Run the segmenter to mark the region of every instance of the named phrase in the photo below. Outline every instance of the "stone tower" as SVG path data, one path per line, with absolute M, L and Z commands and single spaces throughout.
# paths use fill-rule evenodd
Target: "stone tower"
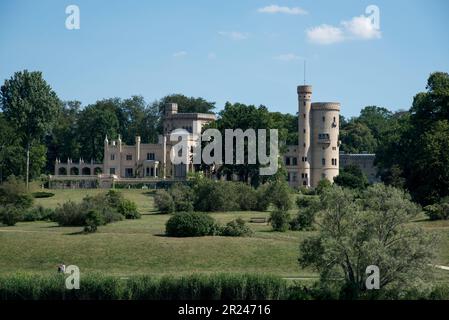
M 339 120 L 340 104 L 335 102 L 324 102 L 312 103 L 311 99 L 312 91 L 312 86 L 298 86 L 297 90 L 298 94 L 298 105 L 299 155 L 299 164 L 298 162 L 300 186 L 309 187 L 316 187 L 323 178 L 333 182 L 333 178 L 339 174 Z
M 299 159 L 298 159 L 300 186 L 311 187 L 311 162 L 312 158 L 311 145 L 311 104 L 312 86 L 305 86 L 297 86 L 298 100 L 298 123 L 299 137 L 298 142 L 299 146 Z

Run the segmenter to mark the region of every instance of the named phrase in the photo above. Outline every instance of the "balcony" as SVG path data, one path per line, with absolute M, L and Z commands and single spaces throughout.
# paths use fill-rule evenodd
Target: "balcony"
M 331 143 L 330 139 L 330 135 L 326 133 L 321 133 L 319 134 L 318 135 L 318 143 L 321 144 L 329 144 Z

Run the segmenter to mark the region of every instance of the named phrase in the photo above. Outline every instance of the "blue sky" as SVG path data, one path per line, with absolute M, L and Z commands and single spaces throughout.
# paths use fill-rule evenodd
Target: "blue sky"
M 307 59 L 307 82 L 314 86 L 313 101 L 338 101 L 342 103 L 342 115 L 356 116 L 364 105 L 379 105 L 395 110 L 408 108 L 417 92 L 424 90 L 428 75 L 434 71 L 449 71 L 449 21 L 447 17 L 449 2 L 444 0 L 410 1 L 351 0 L 335 1 L 311 0 L 293 1 L 229 0 L 225 1 L 199 0 L 186 1 L 176 0 L 155 1 L 57 0 L 1 0 L 0 5 L 0 81 L 10 77 L 16 70 L 42 70 L 46 79 L 62 100 L 80 100 L 84 106 L 101 98 L 116 97 L 124 98 L 139 94 L 151 101 L 171 93 L 181 93 L 191 96 L 200 96 L 217 103 L 218 110 L 228 101 L 268 106 L 270 110 L 293 113 L 297 110 L 296 85 L 303 83 L 303 59 Z M 69 30 L 65 28 L 66 7 L 72 4 L 78 5 L 80 12 L 80 30 Z M 366 23 L 365 7 L 372 4 L 379 7 L 380 29 Z

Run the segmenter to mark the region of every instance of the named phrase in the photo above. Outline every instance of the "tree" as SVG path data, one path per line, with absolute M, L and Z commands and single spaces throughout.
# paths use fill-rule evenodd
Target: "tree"
M 162 114 L 167 103 L 178 103 L 178 113 L 212 113 L 215 108 L 215 102 L 211 102 L 207 101 L 203 98 L 199 97 L 198 98 L 192 97 L 188 97 L 184 95 L 180 94 L 172 94 L 164 97 L 155 103 L 158 107 L 160 113 Z
M 341 128 L 340 134 L 342 143 L 341 150 L 345 152 L 352 153 L 358 153 L 367 152 L 371 153 L 375 152 L 377 146 L 377 142 L 372 133 L 369 127 L 365 124 L 361 122 L 357 121 L 352 121 L 345 126 Z
M 320 282 L 326 287 L 331 287 L 336 283 L 342 298 L 358 298 L 367 294 L 365 283 L 367 266 L 374 265 L 380 268 L 380 286 L 382 290 L 399 290 L 412 286 L 421 279 L 425 281 L 426 272 L 433 256 L 436 243 L 435 237 L 419 228 L 407 225 L 416 215 L 419 211 L 404 191 L 378 184 L 368 188 L 362 195 L 360 201 L 355 201 L 353 191 L 336 186 L 325 191 L 320 198 L 322 207 L 319 234 L 306 239 L 301 245 L 299 262 L 302 267 L 312 267 L 320 273 Z
M 58 109 L 60 102 L 56 94 L 43 78 L 41 72 L 29 72 L 26 70 L 22 72 L 16 72 L 13 77 L 6 81 L 1 88 L 1 105 L 6 119 L 14 128 L 16 133 L 21 136 L 26 150 L 26 184 L 28 189 L 29 178 L 30 158 L 30 151 L 34 141 L 40 141 L 45 133 L 50 129 Z
M 334 181 L 337 185 L 353 189 L 365 189 L 368 184 L 368 179 L 361 170 L 359 166 L 355 165 L 349 165 L 344 168 L 340 172 L 338 176 L 334 178 Z
M 110 138 L 117 138 L 119 130 L 119 121 L 117 115 L 117 99 L 100 100 L 92 105 L 87 106 L 80 114 L 79 129 L 81 148 L 80 156 L 89 161 L 90 159 L 102 161 L 103 160 L 104 150 L 104 140 L 107 135 Z

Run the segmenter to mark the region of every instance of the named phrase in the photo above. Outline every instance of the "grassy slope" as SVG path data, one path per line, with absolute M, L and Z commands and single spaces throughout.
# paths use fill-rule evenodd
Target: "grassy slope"
M 43 273 L 54 273 L 56 265 L 61 262 L 78 265 L 85 272 L 98 271 L 121 276 L 145 273 L 155 274 L 205 272 L 262 272 L 295 277 L 312 275 L 307 271 L 300 271 L 297 265 L 298 247 L 300 239 L 308 234 L 297 232 L 278 233 L 271 231 L 269 225 L 259 224 L 250 224 L 256 232 L 252 238 L 209 237 L 197 238 L 169 238 L 164 236 L 165 223 L 169 216 L 154 213 L 153 199 L 149 191 L 135 190 L 123 190 L 124 195 L 138 204 L 140 212 L 144 214 L 142 219 L 124 221 L 101 227 L 97 233 L 89 235 L 77 234 L 81 229 L 77 227 L 57 227 L 56 223 L 38 222 L 19 223 L 13 227 L 0 227 L 0 273 L 20 271 Z M 36 199 L 36 204 L 54 208 L 57 204 L 68 200 L 79 201 L 87 194 L 102 192 L 101 190 L 56 190 L 54 198 Z M 248 221 L 250 217 L 269 215 L 262 212 L 233 212 L 231 213 L 215 213 L 211 215 L 223 224 L 240 216 Z
M 41 273 L 54 273 L 57 264 L 61 262 L 78 265 L 83 272 L 99 271 L 110 274 L 124 276 L 135 274 L 152 274 L 159 275 L 173 273 L 179 274 L 197 272 L 259 272 L 276 274 L 286 277 L 314 277 L 312 271 L 299 269 L 297 262 L 299 242 L 311 232 L 288 232 L 284 233 L 272 232 L 267 224 L 249 224 L 256 234 L 250 238 L 204 237 L 200 238 L 171 238 L 163 236 L 167 215 L 159 215 L 154 212 L 153 198 L 151 192 L 139 190 L 122 190 L 125 196 L 138 204 L 139 210 L 143 215 L 143 219 L 124 221 L 100 227 L 98 232 L 90 235 L 78 234 L 81 228 L 73 227 L 57 227 L 56 223 L 39 222 L 19 223 L 13 227 L 0 227 L 0 273 L 23 271 Z M 441 243 L 435 263 L 449 266 L 449 221 L 432 222 L 421 220 L 416 222 L 427 230 L 435 231 L 441 235 Z M 36 199 L 35 204 L 53 208 L 58 204 L 68 200 L 79 201 L 87 194 L 92 194 L 105 191 L 101 190 L 55 190 L 56 195 L 52 198 Z M 252 217 L 269 215 L 265 212 L 230 212 L 211 214 L 222 224 L 238 217 L 248 220 Z M 449 282 L 449 272 L 435 270 L 436 279 Z

